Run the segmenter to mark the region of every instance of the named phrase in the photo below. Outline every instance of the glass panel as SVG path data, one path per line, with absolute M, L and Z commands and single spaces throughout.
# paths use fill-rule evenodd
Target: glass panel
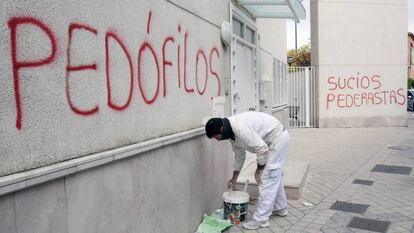
M 305 9 L 302 4 L 299 0 L 289 0 L 290 3 L 293 9 L 292 9 L 296 14 L 299 20 L 300 19 L 306 19 L 306 13 Z
M 262 16 L 265 17 L 286 18 L 292 18 L 293 14 L 288 5 L 246 5 L 245 8 L 247 8 L 249 12 L 258 17 Z
M 235 18 L 233 18 L 233 33 L 238 36 L 242 38 L 243 38 L 244 34 L 244 30 L 243 23 L 241 22 Z
M 249 12 L 257 18 L 286 18 L 298 20 L 305 19 L 306 17 L 306 12 L 303 6 L 299 0 L 282 0 L 284 1 L 278 0 L 239 0 L 239 3 L 243 5 Z
M 246 36 L 245 40 L 246 40 L 251 43 L 254 44 L 255 42 L 255 32 L 251 29 L 248 27 L 246 27 Z
M 260 5 L 261 4 L 266 5 L 279 5 L 286 4 L 286 0 L 260 0 Z M 238 0 L 238 4 L 239 3 L 243 5 L 257 5 L 259 2 L 258 0 Z

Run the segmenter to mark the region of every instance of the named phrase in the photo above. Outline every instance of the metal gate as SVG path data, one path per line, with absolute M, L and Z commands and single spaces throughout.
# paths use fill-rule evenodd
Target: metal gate
M 288 79 L 289 93 L 288 97 L 289 109 L 289 127 L 316 127 L 316 106 L 317 102 L 316 95 L 316 82 L 315 67 L 288 67 Z

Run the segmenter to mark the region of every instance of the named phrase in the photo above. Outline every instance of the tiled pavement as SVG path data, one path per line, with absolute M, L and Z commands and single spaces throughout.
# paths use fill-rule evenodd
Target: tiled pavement
M 349 232 L 377 232 L 414 233 L 414 170 L 408 175 L 373 172 L 370 171 L 377 164 L 383 164 L 410 167 L 414 167 L 414 128 L 393 128 L 353 128 L 331 129 L 291 129 L 290 157 L 294 159 L 310 161 L 311 169 L 301 200 L 289 201 L 289 215 L 285 217 L 274 217 L 270 219 L 270 227 L 249 231 L 242 229 L 238 226 L 234 226 L 225 232 L 231 233 L 244 232 L 266 233 L 287 232 L 297 233 L 302 232 L 322 232 L 326 233 Z M 389 222 L 389 226 L 384 229 L 375 229 L 379 224 L 370 225 L 371 231 L 347 227 L 354 217 Z M 337 201 L 368 205 L 366 210 L 362 214 L 329 209 Z M 372 185 L 356 184 L 352 182 L 356 179 L 373 181 Z M 255 207 L 254 202 L 249 204 L 249 219 L 252 217 Z

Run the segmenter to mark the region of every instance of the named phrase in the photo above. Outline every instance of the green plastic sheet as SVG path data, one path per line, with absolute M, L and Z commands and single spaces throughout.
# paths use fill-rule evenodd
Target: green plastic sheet
M 196 233 L 219 233 L 226 229 L 227 228 L 233 225 L 230 220 L 221 220 L 216 218 L 212 216 L 207 216 L 209 215 L 204 214 L 203 221 L 199 226 Z

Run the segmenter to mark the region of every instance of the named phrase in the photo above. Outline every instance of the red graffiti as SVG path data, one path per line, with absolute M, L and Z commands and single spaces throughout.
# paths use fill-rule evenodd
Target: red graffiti
M 148 17 L 147 20 L 147 34 L 151 33 L 150 32 L 150 25 L 152 13 L 152 11 L 149 11 Z
M 381 86 L 380 76 L 378 75 L 374 75 L 369 78 L 368 76 L 343 78 L 339 77 L 329 77 L 328 80 L 328 84 L 330 84 L 330 86 L 327 90 L 346 89 L 359 89 L 360 87 L 364 89 L 372 88 L 375 89 L 379 89 Z
M 326 109 L 330 108 L 332 104 L 340 108 L 347 108 L 358 107 L 366 105 L 383 105 L 392 104 L 405 105 L 406 99 L 403 88 L 399 88 L 398 90 L 377 90 L 382 87 L 381 79 L 379 75 L 374 75 L 370 77 L 366 76 L 358 77 L 359 76 L 341 79 L 340 77 L 329 77 L 327 81 L 330 87 L 327 89 L 331 91 L 336 91 L 336 93 L 328 93 L 326 96 Z M 350 90 L 357 91 L 362 88 L 364 92 L 352 93 L 338 93 L 337 91 L 341 90 L 345 91 Z M 367 90 L 372 88 L 372 91 Z
M 180 45 L 178 45 L 177 56 L 178 60 L 177 58 L 178 62 L 177 60 L 177 69 L 178 85 L 180 89 L 181 87 L 181 74 L 180 69 L 181 71 L 180 60 Z
M 162 49 L 163 65 L 163 95 L 165 98 L 166 94 L 166 66 L 172 66 L 172 62 L 167 60 L 166 61 L 165 54 L 165 47 L 168 42 L 170 42 L 174 43 L 174 38 L 172 36 L 168 36 L 164 41 Z
M 68 39 L 67 56 L 66 79 L 66 90 L 67 100 L 69 105 L 73 112 L 80 115 L 85 115 L 85 116 L 94 114 L 98 112 L 98 106 L 97 104 L 94 108 L 87 110 L 82 110 L 75 106 L 72 102 L 70 92 L 70 87 L 69 83 L 70 73 L 73 72 L 85 70 L 96 70 L 97 68 L 96 63 L 92 64 L 73 66 L 71 65 L 71 61 L 70 57 L 71 53 L 71 48 L 73 36 L 73 32 L 76 30 L 81 30 L 89 32 L 94 34 L 97 35 L 97 30 L 89 26 L 75 23 L 73 23 L 69 25 L 68 34 L 69 35 Z
M 17 116 L 16 117 L 16 128 L 20 130 L 22 126 L 22 110 L 20 94 L 19 79 L 20 81 L 19 71 L 21 68 L 36 67 L 45 65 L 50 63 L 53 61 L 56 54 L 57 48 L 56 42 L 52 32 L 46 25 L 39 20 L 34 18 L 28 17 L 12 17 L 8 22 L 8 26 L 10 30 L 11 57 L 13 69 L 13 78 L 16 107 Z M 51 46 L 51 50 L 50 55 L 40 60 L 26 61 L 19 61 L 17 57 L 18 53 L 17 49 L 17 30 L 18 26 L 25 25 L 23 24 L 36 26 L 46 34 L 50 41 Z
M 181 68 L 180 63 L 180 45 L 178 45 L 177 54 L 177 69 L 178 81 L 178 85 L 180 89 L 181 87 L 181 76 L 180 72 Z M 180 34 L 181 30 L 181 25 L 179 25 L 178 27 L 178 31 Z
M 200 95 L 203 95 L 205 91 L 207 86 L 208 74 L 208 69 L 207 60 L 203 50 L 199 49 L 196 56 L 196 84 L 197 90 Z M 201 54 L 204 60 L 205 64 L 205 78 L 204 89 L 200 91 L 198 83 L 198 69 L 199 55 Z
M 114 33 L 112 32 L 107 32 L 105 37 L 106 59 L 106 72 L 107 86 L 108 98 L 107 100 L 108 106 L 115 110 L 119 111 L 123 110 L 128 107 L 131 101 L 133 90 L 133 69 L 132 60 L 130 55 L 126 47 L 119 37 Z M 128 60 L 128 62 L 130 70 L 130 86 L 129 95 L 127 100 L 125 104 L 121 105 L 118 105 L 113 102 L 111 94 L 110 75 L 110 71 L 109 40 L 111 38 L 117 42 L 118 44 L 122 49 L 125 55 Z
M 66 65 L 60 68 L 65 71 L 65 88 L 67 103 L 72 112 L 81 116 L 89 116 L 98 114 L 101 106 L 97 106 L 101 99 L 106 97 L 108 108 L 118 111 L 123 111 L 131 105 L 134 89 L 134 75 L 137 74 L 138 85 L 140 94 L 145 103 L 149 105 L 155 103 L 159 95 L 160 84 L 162 75 L 163 96 L 166 97 L 168 88 L 167 81 L 172 73 L 167 73 L 168 69 L 177 68 L 177 74 L 178 88 L 181 89 L 181 76 L 183 72 L 184 91 L 189 94 L 194 93 L 194 89 L 190 84 L 195 82 L 198 95 L 203 96 L 209 88 L 209 78 L 213 77 L 217 81 L 218 95 L 220 95 L 220 79 L 217 69 L 220 58 L 218 47 L 212 47 L 208 59 L 204 49 L 199 47 L 193 60 L 189 58 L 189 32 L 182 28 L 182 24 L 178 24 L 177 35 L 167 35 L 159 49 L 153 46 L 160 44 L 148 34 L 145 39 L 139 46 L 137 53 L 131 53 L 127 46 L 115 30 L 105 31 L 105 41 L 99 41 L 98 30 L 91 26 L 73 22 L 68 25 L 67 34 L 68 41 L 64 50 L 66 57 Z M 16 108 L 16 128 L 21 130 L 23 111 L 22 106 L 19 69 L 24 68 L 44 66 L 54 62 L 59 47 L 52 30 L 47 26 L 41 20 L 29 17 L 12 17 L 8 22 L 10 33 L 11 58 L 13 67 L 13 79 Z M 70 87 L 76 79 L 73 75 L 74 72 L 87 71 L 98 71 L 98 64 L 105 64 L 101 71 L 105 76 L 107 96 L 96 96 L 96 104 L 86 109 L 74 103 L 73 97 L 74 89 Z M 43 32 L 50 41 L 50 53 L 39 59 L 31 60 L 19 59 L 18 32 L 23 25 L 33 26 Z M 85 35 L 96 38 L 96 43 L 102 43 L 101 47 L 105 49 L 104 57 L 95 61 L 85 64 L 77 64 L 73 59 L 74 41 L 81 41 Z M 120 82 L 114 73 L 113 64 L 118 64 L 116 59 L 122 59 L 123 55 L 127 60 L 129 67 L 129 86 L 128 90 L 122 90 L 122 93 L 128 93 L 124 100 L 115 100 L 113 94 L 116 90 L 113 82 Z M 151 20 L 155 20 L 149 10 L 146 27 L 147 33 L 151 33 Z M 144 66 L 144 59 L 148 59 L 150 63 L 154 61 L 154 66 Z M 155 89 L 148 90 L 147 82 L 154 82 Z M 111 50 L 118 46 L 120 53 L 115 53 Z M 195 72 L 188 73 L 188 66 L 194 68 Z M 201 67 L 205 68 L 205 73 L 199 73 Z M 172 55 L 177 48 L 177 57 Z M 137 58 L 137 63 L 131 62 Z M 131 54 L 137 55 L 135 59 Z M 114 54 L 122 54 L 117 56 Z
M 157 97 L 159 89 L 160 75 L 158 60 L 155 52 L 152 46 L 148 42 L 144 42 L 141 46 L 138 55 L 138 82 L 141 95 L 146 103 L 148 104 L 152 104 L 155 100 Z M 142 65 L 141 63 L 142 61 L 141 57 L 143 53 L 146 49 L 148 49 L 153 57 L 156 65 L 157 71 L 157 86 L 153 97 L 149 99 L 149 98 L 146 97 L 142 84 L 142 79 L 141 75 Z
M 191 88 L 191 89 L 187 87 L 187 44 L 188 32 L 186 32 L 184 38 L 184 88 L 186 92 L 194 92 L 194 89 Z
M 218 84 L 218 94 L 216 95 L 220 96 L 221 91 L 220 88 L 221 90 L 220 83 L 220 79 L 217 73 L 217 72 L 212 69 L 212 56 L 214 52 L 217 56 L 217 60 L 218 59 L 220 58 L 218 50 L 215 46 L 210 52 L 209 61 L 210 67 L 210 71 L 213 76 L 216 77 Z

